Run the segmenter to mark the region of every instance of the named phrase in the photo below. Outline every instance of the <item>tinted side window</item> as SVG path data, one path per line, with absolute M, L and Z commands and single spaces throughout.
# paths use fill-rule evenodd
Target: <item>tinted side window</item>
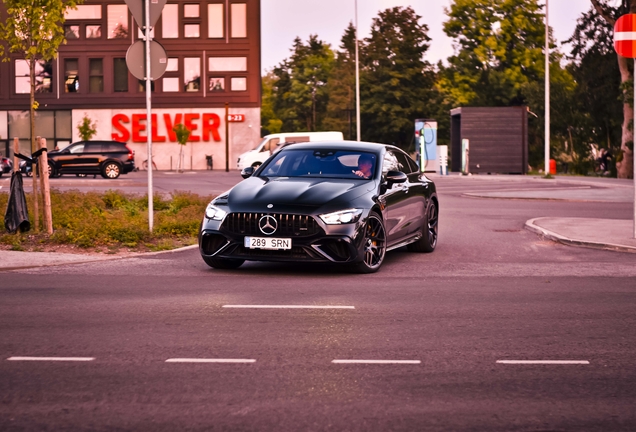
M 392 151 L 387 151 L 384 156 L 383 161 L 382 170 L 383 174 L 385 174 L 389 171 L 398 171 L 400 170 L 399 165 L 399 163 Z
M 127 150 L 123 144 L 111 142 L 109 143 L 103 143 L 103 147 L 102 151 L 105 152 L 127 152 Z
M 102 144 L 100 143 L 87 143 L 84 147 L 84 153 L 97 153 L 102 152 Z
M 392 153 L 394 153 L 398 161 L 399 171 L 400 171 L 406 174 L 410 174 L 410 173 L 414 172 L 410 163 L 409 164 L 410 158 L 410 157 L 404 153 L 399 151 L 395 151 Z

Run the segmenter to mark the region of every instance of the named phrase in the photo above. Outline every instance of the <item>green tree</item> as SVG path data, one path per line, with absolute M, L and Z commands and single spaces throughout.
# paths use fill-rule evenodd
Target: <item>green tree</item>
M 507 106 L 524 104 L 525 100 L 522 90 L 527 83 L 541 80 L 544 73 L 543 49 L 545 38 L 544 16 L 537 0 L 455 0 L 446 11 L 449 19 L 444 25 L 444 32 L 453 39 L 459 51 L 448 59 L 449 66 L 443 69 L 438 85 L 447 100 L 456 106 Z
M 350 22 L 341 40 L 340 50 L 336 52 L 336 60 L 329 77 L 327 85 L 328 101 L 326 113 L 326 117 L 323 123 L 324 129 L 341 131 L 346 139 L 352 140 L 356 138 L 355 129 L 355 28 Z
M 373 141 L 392 143 L 406 148 L 412 145 L 414 133 L 414 118 L 430 117 L 434 107 L 429 102 L 433 99 L 435 75 L 430 63 L 424 60 L 424 56 L 429 47 L 428 26 L 419 22 L 421 18 L 411 7 L 393 7 L 380 12 L 373 20 L 370 34 L 361 49 L 363 66 L 361 73 L 361 122 L 363 139 Z
M 278 66 L 274 68 L 273 73 L 277 78 L 272 91 L 276 93 L 274 104 L 274 112 L 283 121 L 282 129 L 288 131 L 313 131 L 321 129 L 328 100 L 326 86 L 329 75 L 334 62 L 334 54 L 329 45 L 318 39 L 316 35 L 311 35 L 306 45 L 298 37 L 294 41 L 291 58 L 285 60 Z
M 77 126 L 78 131 L 80 136 L 83 141 L 89 141 L 96 133 L 96 123 L 91 120 L 86 113 L 85 114 L 81 122 Z
M 613 27 L 592 8 L 578 19 L 576 28 L 572 37 L 567 42 L 572 44 L 572 62 L 568 67 L 577 83 L 577 90 L 573 103 L 581 112 L 581 132 L 588 144 L 596 144 L 601 148 L 609 150 L 613 157 L 622 156 L 621 147 L 621 126 L 623 110 L 623 96 L 621 88 L 619 67 L 613 45 Z
M 275 97 L 274 88 L 277 78 L 272 71 L 271 71 L 261 78 L 262 82 L 261 123 L 261 135 L 263 136 L 274 133 L 278 133 L 281 131 L 282 121 L 277 116 L 274 110 L 274 101 Z
M 632 126 L 634 112 L 633 95 L 633 74 L 629 67 L 628 59 L 618 55 L 615 55 L 620 76 L 620 89 L 622 93 L 622 104 L 623 118 L 621 130 L 621 145 L 616 164 L 617 170 L 617 174 L 619 178 L 633 178 L 634 137 L 633 124 Z M 591 0 L 593 8 L 597 15 L 605 21 L 607 25 L 613 27 L 618 17 L 627 13 L 636 13 L 636 0 L 621 0 L 619 5 L 613 7 L 613 3 L 606 0 Z M 578 30 L 581 25 L 579 22 Z M 582 29 L 586 28 L 585 24 Z
M 173 127 L 177 140 L 180 145 L 179 159 L 177 168 L 177 172 L 183 172 L 183 150 L 188 141 L 191 134 L 191 130 L 187 128 L 184 124 L 180 123 Z
M 56 58 L 59 46 L 65 42 L 63 25 L 64 19 L 64 13 L 67 8 L 73 8 L 82 0 L 3 0 L 6 11 L 6 15 L 0 23 L 0 39 L 6 41 L 6 46 L 0 43 L 0 56 L 4 56 L 4 61 L 9 61 L 8 53 L 15 53 L 23 56 L 30 66 L 30 102 L 31 150 L 35 151 L 35 110 L 39 107 L 35 97 L 36 86 L 35 69 L 36 63 L 40 60 L 47 62 Z

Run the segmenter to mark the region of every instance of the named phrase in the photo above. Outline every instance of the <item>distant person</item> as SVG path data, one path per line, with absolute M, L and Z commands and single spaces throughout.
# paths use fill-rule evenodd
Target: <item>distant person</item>
M 354 174 L 365 179 L 369 179 L 373 174 L 373 168 L 374 160 L 373 156 L 369 154 L 364 153 L 359 156 L 358 163 L 358 170 L 351 170 Z

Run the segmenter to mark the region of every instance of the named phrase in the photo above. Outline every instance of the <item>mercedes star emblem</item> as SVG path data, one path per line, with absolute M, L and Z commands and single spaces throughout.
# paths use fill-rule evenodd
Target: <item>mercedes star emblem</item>
M 266 235 L 271 235 L 275 233 L 277 229 L 278 223 L 274 216 L 269 215 L 265 215 L 259 219 L 258 225 L 261 232 Z

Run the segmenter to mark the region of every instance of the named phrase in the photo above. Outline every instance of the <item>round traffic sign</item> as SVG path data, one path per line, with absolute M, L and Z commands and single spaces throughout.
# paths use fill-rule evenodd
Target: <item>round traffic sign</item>
M 636 14 L 627 14 L 620 17 L 616 22 L 614 28 L 614 47 L 617 53 L 623 57 L 630 58 L 636 58 Z
M 133 76 L 140 80 L 145 80 L 145 72 L 145 42 L 139 39 L 130 46 L 126 54 L 126 63 L 129 70 Z M 167 66 L 167 53 L 161 44 L 153 40 L 150 43 L 150 70 L 150 80 L 155 80 L 159 78 L 165 73 Z

